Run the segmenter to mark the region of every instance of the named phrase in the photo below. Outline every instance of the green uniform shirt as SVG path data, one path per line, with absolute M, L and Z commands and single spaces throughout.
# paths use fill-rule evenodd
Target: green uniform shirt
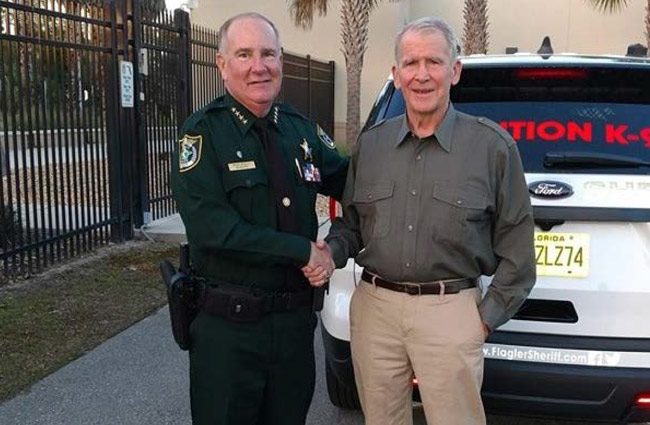
M 317 192 L 339 199 L 344 187 L 348 161 L 337 152 L 332 141 L 317 125 L 286 105 L 277 104 L 272 107 L 267 117 L 278 132 L 278 139 L 287 164 L 286 172 L 294 187 L 294 197 L 286 201 L 294 206 L 298 222 L 299 234 L 292 234 L 278 231 L 276 214 L 269 182 L 265 157 L 261 142 L 253 127 L 256 117 L 228 95 L 218 98 L 188 118 L 181 131 L 181 139 L 174 154 L 171 186 L 189 241 L 193 269 L 202 277 L 228 283 L 271 289 L 284 289 L 287 267 L 298 268 L 309 262 L 310 242 L 316 239 L 318 226 L 315 205 Z
M 482 318 L 493 330 L 513 315 L 529 293 L 535 281 L 535 267 L 533 245 L 533 216 L 521 161 L 514 141 L 502 128 L 487 119 L 474 117 L 455 111 L 451 103 L 442 124 L 430 138 L 418 139 L 411 134 L 404 115 L 380 123 L 361 135 L 357 151 L 352 158 L 343 202 L 344 220 L 333 225 L 327 240 L 331 245 L 337 266 L 343 265 L 348 256 L 355 256 L 358 263 L 386 279 L 399 282 L 428 282 L 440 279 L 494 275 L 493 281 L 480 307 Z

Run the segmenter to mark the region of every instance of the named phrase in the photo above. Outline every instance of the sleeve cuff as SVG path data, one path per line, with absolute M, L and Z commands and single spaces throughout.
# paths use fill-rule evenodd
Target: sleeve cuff
M 310 258 L 311 252 L 311 241 L 306 238 L 301 238 L 300 246 L 296 252 L 297 263 L 296 265 L 301 268 L 308 264 Z
M 335 264 L 336 268 L 343 268 L 347 263 L 348 257 L 346 252 L 342 243 L 336 239 L 332 239 L 327 241 L 329 245 L 332 252 L 332 257 Z
M 492 297 L 488 291 L 485 297 L 479 306 L 479 312 L 482 320 L 489 328 L 493 332 L 496 328 L 507 321 L 505 309 Z

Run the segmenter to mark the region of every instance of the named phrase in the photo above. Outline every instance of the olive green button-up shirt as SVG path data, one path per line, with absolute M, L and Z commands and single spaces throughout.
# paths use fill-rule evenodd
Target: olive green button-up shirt
M 480 306 L 483 321 L 492 329 L 507 321 L 516 311 L 529 293 L 535 281 L 535 268 L 533 244 L 533 217 L 522 165 L 515 143 L 506 131 L 491 121 L 458 112 L 450 105 L 443 122 L 433 136 L 420 140 L 410 132 L 405 115 L 381 122 L 362 134 L 350 164 L 343 201 L 343 218 L 333 223 L 328 239 L 338 267 L 344 265 L 348 257 L 356 257 L 356 262 L 385 279 L 400 282 L 428 282 L 440 279 L 493 275 L 493 280 Z
M 283 205 L 294 208 L 298 230 L 296 234 L 278 231 L 277 212 L 269 180 L 266 159 L 260 138 L 253 128 L 256 117 L 228 95 L 218 98 L 188 118 L 181 131 L 181 138 L 174 153 L 172 163 L 172 191 L 185 226 L 191 254 L 192 266 L 199 276 L 218 281 L 273 290 L 286 290 L 287 268 L 292 268 L 300 272 L 299 268 L 308 262 L 311 248 L 310 244 L 317 236 L 318 225 L 315 207 L 317 192 L 339 199 L 343 191 L 348 164 L 347 159 L 338 154 L 331 139 L 313 122 L 305 118 L 292 108 L 281 104 L 274 105 L 267 117 L 280 145 L 293 195 L 282 200 Z

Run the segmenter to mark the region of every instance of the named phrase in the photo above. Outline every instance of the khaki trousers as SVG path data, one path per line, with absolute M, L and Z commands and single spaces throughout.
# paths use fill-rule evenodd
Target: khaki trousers
M 477 306 L 481 299 L 480 288 L 466 289 L 457 294 L 413 296 L 384 289 L 362 280 L 353 295 L 350 306 L 351 346 L 355 377 L 366 425 L 412 425 L 412 377 L 416 376 L 428 425 L 470 425 L 486 423 L 480 392 L 483 373 L 483 353 L 484 333 Z

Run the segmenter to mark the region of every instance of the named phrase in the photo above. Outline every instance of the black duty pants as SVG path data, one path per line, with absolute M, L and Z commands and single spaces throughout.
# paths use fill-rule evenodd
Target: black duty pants
M 315 382 L 314 352 L 313 348 L 316 317 L 309 307 L 293 311 L 268 314 L 256 323 L 233 323 L 222 318 L 201 313 L 192 324 L 191 330 L 192 346 L 190 350 L 190 376 L 192 417 L 194 425 L 304 425 L 313 394 Z

